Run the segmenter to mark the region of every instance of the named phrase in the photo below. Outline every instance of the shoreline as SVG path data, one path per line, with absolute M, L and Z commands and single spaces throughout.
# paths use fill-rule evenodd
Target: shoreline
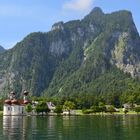
M 140 113 L 133 112 L 129 112 L 125 114 L 126 113 L 121 112 L 107 113 L 97 113 L 85 114 L 81 113 L 73 114 L 68 115 L 60 113 L 61 114 L 54 113 L 42 114 L 44 115 L 40 114 L 30 114 L 16 115 L 3 115 L 3 113 L 1 110 L 0 115 L 1 116 L 30 116 L 28 117 L 33 116 L 109 116 L 122 115 L 126 115 L 124 116 L 129 115 L 140 115 Z

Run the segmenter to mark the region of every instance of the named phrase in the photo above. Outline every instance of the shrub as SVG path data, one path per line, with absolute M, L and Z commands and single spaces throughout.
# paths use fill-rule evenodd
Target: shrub
M 106 111 L 112 114 L 112 113 L 116 112 L 115 108 L 112 106 L 111 106 L 107 108 Z
M 33 109 L 31 105 L 32 104 L 28 104 L 25 108 L 25 109 L 28 113 L 32 111 Z
M 140 111 L 140 107 L 135 107 L 134 110 L 135 112 L 139 113 Z
M 35 110 L 37 113 L 42 113 L 42 116 L 44 112 L 47 113 L 50 111 L 46 103 L 47 102 L 39 102 L 36 107 Z
M 98 106 L 92 106 L 91 108 L 92 112 L 97 113 L 97 112 L 101 112 L 101 108 Z
M 63 113 L 63 109 L 62 111 L 63 107 L 62 105 L 58 105 L 58 107 L 57 105 L 54 111 L 56 113 Z

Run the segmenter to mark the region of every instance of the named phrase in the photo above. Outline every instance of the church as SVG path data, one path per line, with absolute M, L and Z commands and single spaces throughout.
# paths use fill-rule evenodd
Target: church
M 3 115 L 24 115 L 26 114 L 25 107 L 26 105 L 30 103 L 27 99 L 28 93 L 29 92 L 25 91 L 23 92 L 23 96 L 24 96 L 22 100 L 17 100 L 15 96 L 15 93 L 14 92 L 10 92 L 9 94 L 9 98 L 4 101 L 4 105 L 3 109 L 4 107 L 3 111 Z

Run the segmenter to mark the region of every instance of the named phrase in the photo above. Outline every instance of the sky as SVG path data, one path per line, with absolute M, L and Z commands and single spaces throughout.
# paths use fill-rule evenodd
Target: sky
M 132 12 L 133 18 L 137 28 L 140 34 L 140 15 L 137 10 L 140 10 L 140 0 L 0 0 L 0 45 L 7 49 L 12 48 L 16 43 L 21 41 L 25 37 L 32 32 L 39 32 L 37 31 L 46 32 L 50 30 L 51 30 L 51 26 L 55 23 L 59 21 L 63 21 L 66 22 L 72 20 L 85 18 L 83 17 L 88 14 L 94 7 L 99 7 L 106 13 L 110 13 L 114 11 L 123 10 L 128 10 Z

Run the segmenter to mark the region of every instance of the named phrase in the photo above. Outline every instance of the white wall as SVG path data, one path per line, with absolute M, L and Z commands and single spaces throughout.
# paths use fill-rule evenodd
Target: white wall
M 25 110 L 25 106 L 19 105 L 13 105 L 15 104 L 12 105 L 4 104 L 3 109 L 3 115 L 27 115 L 28 114 Z
M 11 115 L 11 105 L 5 104 L 4 107 L 3 111 L 3 115 Z
M 18 105 L 11 105 L 12 108 L 11 115 L 23 115 L 24 113 L 24 109 L 22 109 L 22 106 Z

